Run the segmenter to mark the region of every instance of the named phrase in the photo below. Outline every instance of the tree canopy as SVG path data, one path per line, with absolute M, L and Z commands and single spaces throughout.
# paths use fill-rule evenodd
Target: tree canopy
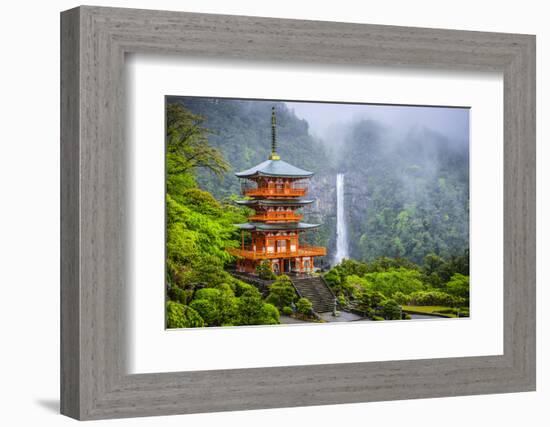
M 238 245 L 239 239 L 237 230 L 233 224 L 247 220 L 247 209 L 235 207 L 230 201 L 219 201 L 209 192 L 198 187 L 196 176 L 198 171 L 206 169 L 214 173 L 218 180 L 229 170 L 229 165 L 220 151 L 209 143 L 210 131 L 202 125 L 204 118 L 194 114 L 179 104 L 167 104 L 166 221 L 167 294 L 169 299 L 167 303 L 167 327 L 180 327 L 223 326 L 247 324 L 269 324 L 278 323 L 279 315 L 276 308 L 264 302 L 256 288 L 240 282 L 225 271 L 224 267 L 233 260 L 226 249 Z

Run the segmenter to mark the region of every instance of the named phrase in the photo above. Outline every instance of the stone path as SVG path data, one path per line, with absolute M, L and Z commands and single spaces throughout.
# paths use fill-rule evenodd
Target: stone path
M 335 317 L 330 313 L 322 313 L 320 314 L 321 318 L 327 322 L 342 322 L 363 321 L 370 321 L 370 320 L 362 318 L 362 317 L 353 313 L 345 312 L 346 311 L 341 311 L 339 316 Z
M 313 323 L 302 320 L 290 317 L 291 316 L 281 315 L 280 316 L 280 324 L 294 324 L 309 323 Z

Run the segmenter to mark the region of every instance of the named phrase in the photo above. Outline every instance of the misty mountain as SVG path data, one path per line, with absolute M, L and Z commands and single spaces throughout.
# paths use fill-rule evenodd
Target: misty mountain
M 240 193 L 240 185 L 233 173 L 266 160 L 270 152 L 271 130 L 271 107 L 275 104 L 277 111 L 278 151 L 282 159 L 301 168 L 316 172 L 311 181 L 310 196 L 317 200 L 305 213 L 305 221 L 323 223 L 318 231 L 309 235 L 309 243 L 327 246 L 329 253 L 328 262 L 335 250 L 336 234 L 336 172 L 345 172 L 345 200 L 350 252 L 350 256 L 356 259 L 369 261 L 380 256 L 402 257 L 418 263 L 426 254 L 433 252 L 443 256 L 462 254 L 469 244 L 469 173 L 468 142 L 450 131 L 448 135 L 425 126 L 402 126 L 398 120 L 393 124 L 374 119 L 358 118 L 330 126 L 324 134 L 313 133 L 307 121 L 298 117 L 284 102 L 237 100 L 205 98 L 171 98 L 170 102 L 177 101 L 193 112 L 206 118 L 204 126 L 211 130 L 210 143 L 220 149 L 233 168 L 222 180 L 207 172 L 199 173 L 198 184 L 219 199 L 225 199 Z

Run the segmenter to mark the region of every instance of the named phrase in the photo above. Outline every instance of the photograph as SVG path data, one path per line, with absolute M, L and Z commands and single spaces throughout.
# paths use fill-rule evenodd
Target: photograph
M 361 322 L 426 319 L 434 320 L 470 317 L 469 250 L 469 179 L 470 111 L 469 107 L 341 103 L 317 101 L 221 98 L 171 95 L 165 97 L 165 155 L 166 329 L 259 325 L 320 324 L 339 322 Z

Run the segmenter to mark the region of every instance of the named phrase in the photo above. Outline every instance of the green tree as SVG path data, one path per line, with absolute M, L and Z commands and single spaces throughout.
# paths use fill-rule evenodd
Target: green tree
M 219 324 L 218 320 L 219 318 L 218 306 L 212 300 L 206 299 L 195 299 L 190 303 L 189 307 L 197 312 L 205 322 L 205 326 L 218 326 Z
M 204 322 L 200 315 L 194 310 L 188 306 L 172 301 L 168 301 L 166 305 L 167 323 L 167 328 L 179 328 L 200 327 L 204 327 Z
M 387 320 L 396 320 L 401 319 L 401 306 L 393 299 L 386 299 L 382 304 L 382 311 L 383 317 Z
M 274 305 L 270 304 L 263 304 L 261 314 L 261 319 L 259 324 L 268 325 L 279 324 L 279 320 L 280 316 L 279 310 Z
M 307 316 L 311 315 L 313 310 L 313 306 L 310 300 L 306 298 L 301 298 L 297 301 L 296 306 L 297 312 L 305 316 Z
M 371 318 L 374 316 L 376 308 L 379 304 L 384 298 L 380 293 L 367 290 L 363 289 L 360 293 L 356 299 L 356 306 L 363 314 L 363 316 Z
M 239 324 L 244 325 L 257 325 L 262 324 L 266 319 L 266 311 L 271 309 L 264 309 L 264 303 L 259 292 L 256 288 L 252 287 L 245 291 L 238 299 Z
M 424 269 L 425 273 L 429 276 L 433 273 L 437 273 L 440 269 L 443 264 L 444 264 L 444 260 L 439 256 L 433 253 L 428 253 L 424 258 Z
M 340 290 L 340 286 L 342 282 L 342 276 L 340 273 L 340 269 L 338 268 L 332 268 L 323 276 L 328 285 L 334 290 L 332 291 L 339 292 Z
M 238 302 L 234 295 L 232 288 L 227 284 L 221 284 L 214 288 L 206 288 L 200 289 L 195 292 L 194 299 L 189 305 L 200 314 L 208 326 L 226 326 L 238 324 L 239 318 L 237 303 Z
M 402 305 L 407 303 L 410 298 L 409 295 L 405 295 L 402 291 L 398 291 L 393 294 L 393 298 L 398 304 Z
M 290 306 L 296 297 L 296 293 L 293 285 L 288 276 L 284 275 L 280 275 L 269 287 L 269 294 L 266 300 L 267 302 L 272 304 L 278 308 L 281 309 L 286 306 Z
M 192 113 L 178 104 L 168 104 L 167 108 L 166 199 L 166 241 L 168 298 L 171 302 L 188 303 L 187 309 L 171 305 L 172 315 L 167 325 L 186 324 L 184 313 L 196 314 L 207 326 L 216 326 L 228 324 L 238 324 L 237 311 L 237 302 L 232 289 L 237 286 L 234 279 L 222 268 L 233 259 L 225 249 L 238 246 L 238 234 L 233 224 L 242 221 L 246 218 L 246 211 L 231 204 L 217 201 L 211 194 L 198 188 L 195 177 L 198 170 L 205 169 L 220 177 L 229 170 L 229 166 L 218 149 L 210 145 L 208 139 L 210 132 L 202 125 L 203 118 Z M 199 289 L 193 296 L 193 289 L 206 286 L 208 289 Z
M 469 302 L 470 286 L 469 281 L 469 277 L 463 275 L 459 273 L 455 273 L 445 287 L 445 291 L 450 294 L 456 297 L 463 298 L 468 304 Z
M 387 271 L 370 273 L 365 274 L 364 277 L 350 276 L 345 280 L 352 286 L 380 292 L 387 298 L 393 297 L 396 292 L 401 292 L 407 294 L 427 288 L 421 281 L 422 275 L 419 271 L 406 269 L 402 267 L 398 269 L 391 269 Z
M 166 112 L 167 118 L 166 126 L 167 128 L 167 150 L 166 159 L 168 172 L 171 177 L 176 179 L 190 172 L 195 168 L 205 168 L 220 176 L 231 168 L 219 150 L 210 145 L 208 139 L 209 130 L 202 126 L 204 118 L 198 115 L 193 114 L 187 109 L 180 104 L 176 103 L 168 103 Z
M 265 260 L 256 266 L 256 272 L 262 280 L 271 280 L 276 278 L 276 276 L 272 271 L 270 262 L 266 260 Z
M 427 290 L 425 291 L 421 291 L 415 292 L 410 295 L 410 301 L 409 301 L 411 305 L 430 306 L 434 305 L 449 306 L 455 306 L 457 299 L 451 295 L 445 292 L 438 290 Z

